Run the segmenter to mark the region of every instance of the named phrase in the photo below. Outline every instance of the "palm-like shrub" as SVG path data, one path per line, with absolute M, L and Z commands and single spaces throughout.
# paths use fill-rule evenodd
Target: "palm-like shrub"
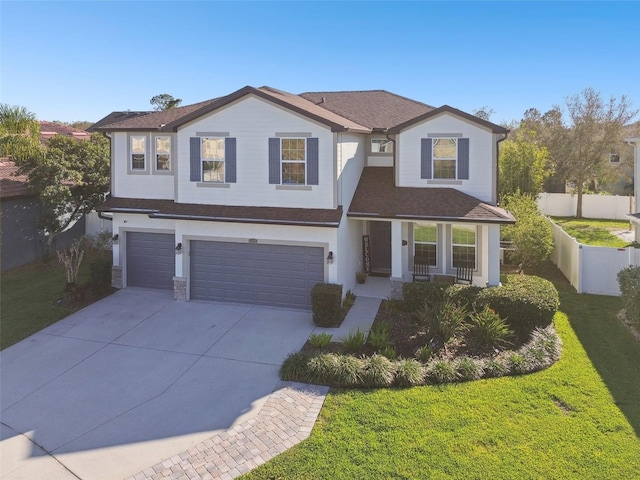
M 370 331 L 368 341 L 378 352 L 390 347 L 393 347 L 393 343 L 390 337 L 390 332 L 391 328 L 389 322 L 383 322 L 375 325 Z
M 346 337 L 342 338 L 342 343 L 344 347 L 347 352 L 357 353 L 362 349 L 366 342 L 366 336 L 363 332 L 357 329 L 348 333 Z
M 466 331 L 467 329 L 466 319 L 468 315 L 468 311 L 466 307 L 447 299 L 440 303 L 430 306 L 426 304 L 418 310 L 417 316 L 421 324 L 425 326 L 431 336 L 438 339 L 445 345 L 451 341 L 455 336 Z
M 474 312 L 471 316 L 470 320 L 471 326 L 471 334 L 482 346 L 490 348 L 503 347 L 507 345 L 513 334 L 506 321 L 487 305 L 479 312 Z
M 317 334 L 312 334 L 309 338 L 309 343 L 316 348 L 323 349 L 327 347 L 330 343 L 332 339 L 333 335 L 324 332 Z

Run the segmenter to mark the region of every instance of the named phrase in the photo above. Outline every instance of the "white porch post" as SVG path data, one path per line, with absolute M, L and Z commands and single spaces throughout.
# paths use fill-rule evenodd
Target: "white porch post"
M 391 278 L 401 279 L 403 277 L 402 258 L 402 221 L 391 221 Z
M 497 286 L 500 282 L 500 225 L 486 225 L 488 245 L 487 264 L 487 286 Z

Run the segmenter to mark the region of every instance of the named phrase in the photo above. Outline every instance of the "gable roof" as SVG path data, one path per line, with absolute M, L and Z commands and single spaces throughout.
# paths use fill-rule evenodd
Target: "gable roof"
M 444 113 L 448 113 L 462 118 L 473 123 L 475 123 L 489 129 L 494 133 L 500 133 L 505 134 L 509 133 L 509 130 L 501 126 L 485 120 L 473 115 L 447 105 L 445 105 L 408 120 L 389 129 L 388 133 L 393 134 L 399 133 L 406 128 Z
M 44 142 L 52 137 L 56 135 L 61 135 L 73 138 L 82 139 L 86 139 L 90 137 L 90 133 L 84 130 L 82 130 L 69 126 L 58 123 L 46 121 L 39 121 L 40 127 L 40 142 Z
M 3 199 L 23 197 L 31 196 L 32 194 L 28 190 L 27 175 L 16 175 L 18 168 L 15 163 L 5 156 L 4 158 L 0 158 L 0 198 Z
M 367 91 L 308 92 L 300 94 L 300 96 L 323 108 L 363 125 L 375 131 L 382 131 L 416 117 L 432 111 L 435 107 L 382 90 L 371 90 Z
M 396 218 L 416 220 L 447 221 L 499 224 L 506 224 L 515 223 L 513 216 L 503 209 L 486 203 L 453 188 L 435 188 L 395 187 L 394 181 L 393 167 L 365 167 L 362 174 L 347 215 L 353 217 L 379 218 L 383 219 Z

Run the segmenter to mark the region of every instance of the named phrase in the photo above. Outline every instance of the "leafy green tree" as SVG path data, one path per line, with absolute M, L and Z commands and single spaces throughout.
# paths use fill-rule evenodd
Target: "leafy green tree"
M 53 136 L 38 154 L 15 160 L 21 173 L 28 176 L 29 189 L 38 196 L 42 209 L 40 225 L 48 234 L 46 254 L 52 254 L 52 245 L 57 235 L 68 228 L 102 201 L 109 188 L 109 179 L 110 141 L 100 133 L 94 133 L 89 139 L 82 141 L 59 135 Z
M 154 106 L 154 110 L 161 111 L 172 109 L 178 107 L 182 103 L 182 99 L 177 99 L 172 96 L 168 94 L 159 94 L 151 98 L 150 103 Z
M 501 143 L 499 158 L 499 193 L 500 197 L 518 192 L 532 195 L 534 198 L 543 191 L 543 182 L 550 172 L 549 167 L 550 163 L 548 149 L 527 138 L 535 138 L 535 133 L 531 132 L 525 133 L 520 129 L 513 139 L 508 139 Z
M 515 250 L 513 254 L 519 265 L 519 271 L 523 272 L 525 268 L 534 268 L 548 259 L 553 251 L 553 237 L 551 224 L 540 212 L 533 196 L 529 194 L 515 193 L 503 196 L 503 206 L 515 216 L 516 224 L 502 227 L 502 238 L 511 241 Z
M 39 138 L 40 132 L 40 126 L 34 114 L 28 111 L 25 107 L 0 104 L 0 156 L 11 156 L 14 161 L 39 154 L 41 150 Z

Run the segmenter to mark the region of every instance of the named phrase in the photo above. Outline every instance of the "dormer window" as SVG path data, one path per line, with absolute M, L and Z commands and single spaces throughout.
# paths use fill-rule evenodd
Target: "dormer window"
M 379 138 L 375 138 L 371 140 L 371 153 L 378 154 L 393 154 L 393 143 L 391 140 Z

